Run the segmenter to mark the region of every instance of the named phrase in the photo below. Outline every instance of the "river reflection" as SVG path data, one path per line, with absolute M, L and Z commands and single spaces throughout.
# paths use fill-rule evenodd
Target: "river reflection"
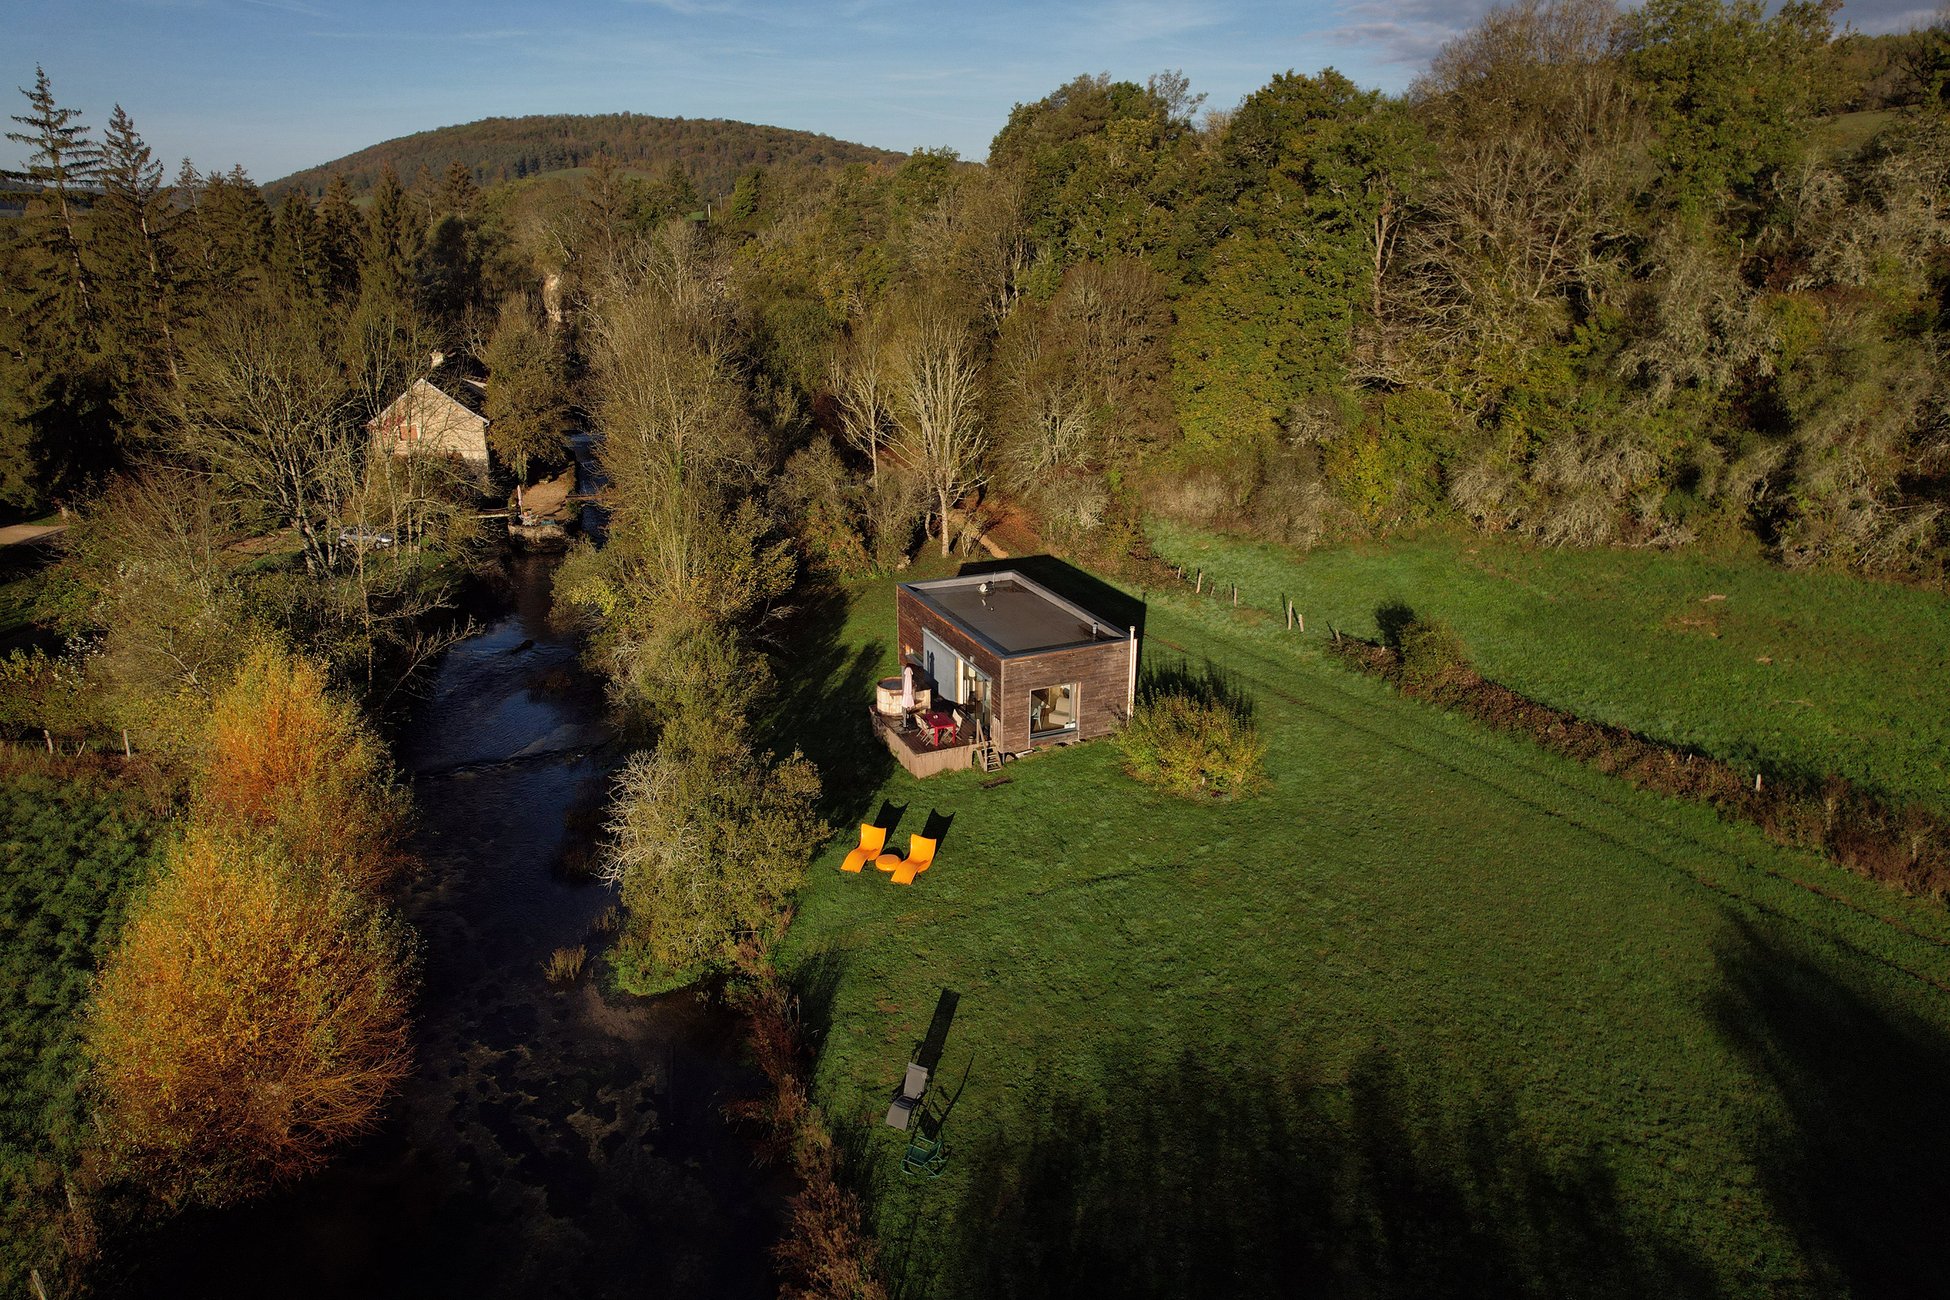
M 569 881 L 558 871 L 566 853 L 582 853 L 616 752 L 608 746 L 600 684 L 578 666 L 573 645 L 547 627 L 551 560 L 513 559 L 513 608 L 447 654 L 429 699 L 398 742 L 420 813 L 414 845 L 425 864 L 403 904 L 425 941 L 425 986 L 418 1014 L 420 1061 L 386 1128 L 319 1177 L 289 1193 L 231 1211 L 185 1216 L 136 1251 L 113 1288 L 127 1295 L 432 1296 L 741 1296 L 773 1293 L 767 1258 L 786 1189 L 722 1121 L 726 1102 L 758 1092 L 759 1080 L 742 1062 L 736 1021 L 689 993 L 651 1000 L 604 996 L 590 977 L 565 992 L 546 983 L 541 966 L 552 949 L 582 942 L 614 896 L 605 885 Z

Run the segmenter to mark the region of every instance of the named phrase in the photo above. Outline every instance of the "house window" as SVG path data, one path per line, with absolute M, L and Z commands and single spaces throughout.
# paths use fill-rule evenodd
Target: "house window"
M 1032 740 L 1059 736 L 1077 729 L 1077 684 L 1066 684 L 1037 689 L 1030 692 L 1030 726 Z

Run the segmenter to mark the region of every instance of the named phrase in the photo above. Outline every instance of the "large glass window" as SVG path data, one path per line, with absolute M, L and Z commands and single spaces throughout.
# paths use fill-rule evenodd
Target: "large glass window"
M 1075 730 L 1077 726 L 1077 686 L 1073 683 L 1031 690 L 1030 695 L 1030 725 L 1032 738 L 1041 738 Z

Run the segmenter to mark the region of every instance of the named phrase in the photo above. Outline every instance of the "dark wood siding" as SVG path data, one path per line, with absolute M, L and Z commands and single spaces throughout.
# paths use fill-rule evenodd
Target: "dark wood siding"
M 922 630 L 926 630 L 973 665 L 996 685 L 1000 686 L 1001 662 L 998 656 L 976 642 L 963 630 L 935 611 L 924 606 L 906 590 L 897 589 L 897 622 L 901 654 L 904 661 L 910 654 L 918 659 L 922 652 Z M 952 682 L 945 687 L 937 683 L 939 689 L 952 689 Z
M 1018 753 L 1030 750 L 1030 692 L 1053 685 L 1076 684 L 1078 688 L 1078 739 L 1091 739 L 1109 734 L 1122 724 L 1128 703 L 1130 642 L 1112 641 L 1098 644 L 1013 657 L 1005 661 L 996 703 L 999 714 L 996 729 L 996 742 L 1005 752 Z
M 1005 753 L 1023 753 L 1032 748 L 1029 720 L 1029 695 L 1033 689 L 1075 683 L 1079 690 L 1077 739 L 1092 739 L 1110 734 L 1124 722 L 1128 701 L 1131 643 L 1123 639 L 1002 658 L 978 643 L 959 626 L 926 606 L 904 589 L 896 589 L 898 639 L 902 657 L 922 655 L 922 631 L 927 631 L 990 677 L 993 684 L 994 740 Z

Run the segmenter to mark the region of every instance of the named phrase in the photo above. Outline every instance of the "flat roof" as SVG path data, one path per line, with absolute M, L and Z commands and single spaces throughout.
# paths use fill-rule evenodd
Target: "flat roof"
M 999 655 L 1007 657 L 1081 645 L 1126 639 L 1127 630 L 1107 623 L 1014 570 L 970 575 L 901 585 L 919 601 L 948 619 Z

